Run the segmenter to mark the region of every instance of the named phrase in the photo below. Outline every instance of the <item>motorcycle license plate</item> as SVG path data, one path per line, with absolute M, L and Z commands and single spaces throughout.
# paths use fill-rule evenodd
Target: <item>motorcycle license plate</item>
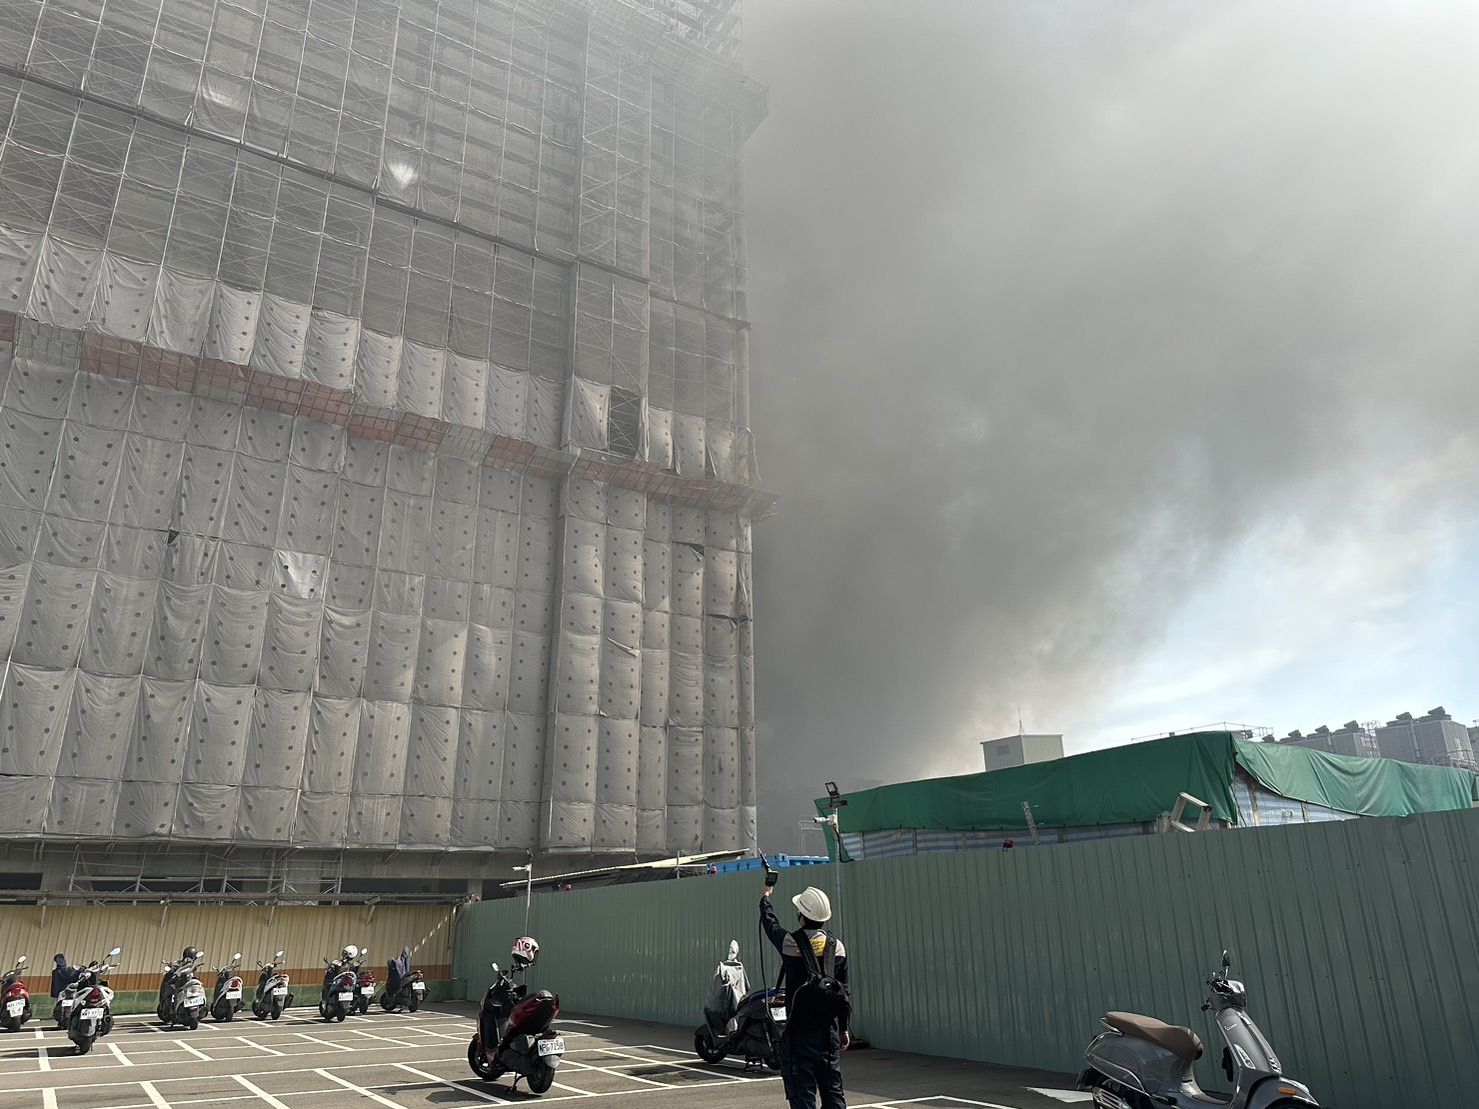
M 778 1006 L 771 1007 L 770 1011 L 773 1021 L 779 1024 L 785 1023 L 787 1019 L 787 1011 L 785 1007 Z
M 425 992 L 426 987 L 424 983 L 420 982 L 415 982 L 412 987 L 415 992 L 420 993 Z
M 286 987 L 277 987 L 272 990 L 272 995 L 276 997 L 284 997 L 287 995 L 288 991 Z
M 537 1053 L 539 1057 L 543 1057 L 555 1055 L 563 1055 L 565 1048 L 565 1043 L 562 1036 L 557 1036 L 549 1039 L 542 1039 L 537 1042 Z
M 25 1002 L 22 1000 L 13 1000 L 7 1003 L 7 1010 L 10 1015 L 14 1016 L 22 1014 L 25 1008 Z
M 365 986 L 360 988 L 360 993 L 364 995 L 373 996 L 375 990 L 373 986 Z
M 224 997 L 228 999 L 240 999 L 242 996 L 242 991 L 238 990 L 229 990 L 225 992 Z
M 62 999 L 60 1003 L 61 1007 L 64 1012 L 74 1007 L 76 1004 L 75 1000 L 71 999 Z
M 102 1019 L 104 1011 L 102 1008 L 89 1008 L 81 1010 L 81 1018 L 85 1020 L 98 1020 Z
M 354 1001 L 354 994 L 351 992 L 342 992 L 337 995 L 337 999 L 342 1002 Z

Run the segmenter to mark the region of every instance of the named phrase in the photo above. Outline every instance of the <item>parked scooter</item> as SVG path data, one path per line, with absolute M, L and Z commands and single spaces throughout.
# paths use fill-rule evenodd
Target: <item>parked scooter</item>
M 363 965 L 369 951 L 367 947 L 360 949 L 360 959 L 355 963 L 356 979 L 356 993 L 354 1011 L 363 1014 L 368 1012 L 369 1006 L 376 992 L 376 980 L 373 970 Z
M 1102 1019 L 1108 1030 L 1095 1037 L 1084 1054 L 1089 1066 L 1080 1077 L 1079 1089 L 1091 1091 L 1096 1109 L 1295 1109 L 1318 1104 L 1306 1086 L 1283 1075 L 1280 1062 L 1260 1030 L 1246 1013 L 1247 995 L 1243 983 L 1227 978 L 1232 961 L 1224 950 L 1220 969 L 1207 980 L 1210 992 L 1201 1009 L 1212 1012 L 1227 1043 L 1222 1054 L 1222 1068 L 1234 1091 L 1230 1094 L 1208 1094 L 1200 1089 L 1192 1069 L 1205 1050 L 1199 1036 L 1189 1028 L 1169 1025 L 1150 1017 L 1112 1011 Z
M 695 1051 L 706 1063 L 717 1064 L 730 1055 L 742 1056 L 748 1066 L 761 1065 L 773 1070 L 780 1069 L 779 1048 L 786 1021 L 785 990 L 777 988 L 751 990 L 739 953 L 739 942 L 731 940 L 727 958 L 717 966 L 704 1009 L 705 1024 L 696 1029 L 694 1036 Z
M 509 1071 L 515 1074 L 514 1087 L 524 1077 L 532 1094 L 542 1094 L 550 1088 L 565 1047 L 563 1036 L 551 1026 L 560 1009 L 559 996 L 543 990 L 528 998 L 526 984 L 517 984 L 494 963 L 491 967 L 497 977 L 482 1001 L 475 1032 L 468 1047 L 468 1062 L 475 1076 L 490 1081 Z M 521 937 L 513 944 L 511 974 L 520 974 L 535 963 L 539 946 L 531 937 Z
M 356 1003 L 357 975 L 356 961 L 361 954 L 355 945 L 347 945 L 337 960 L 323 959 L 326 968 L 319 1008 L 320 1016 L 326 1021 L 343 1021 Z
M 240 966 L 241 952 L 233 954 L 231 963 L 218 969 L 211 1009 L 213 1019 L 219 1022 L 231 1021 L 236 1013 L 244 1007 L 243 995 L 244 989 L 243 979 L 236 973 Z
M 27 955 L 21 955 L 17 959 L 13 969 L 6 973 L 0 981 L 0 998 L 4 1004 L 4 1026 L 8 1031 L 17 1032 L 32 1016 L 32 1008 L 28 989 L 20 974 L 27 961 Z
M 405 1007 L 411 1012 L 417 1011 L 424 997 L 426 986 L 422 972 L 411 969 L 411 953 L 404 948 L 399 957 L 387 961 L 387 978 L 385 988 L 379 999 L 382 1010 L 393 1012 Z
M 207 1008 L 205 989 L 197 974 L 204 952 L 188 946 L 182 953 L 181 959 L 175 962 L 162 961 L 165 971 L 156 1008 L 157 1018 L 167 1026 L 178 1024 L 189 1030 L 197 1028 Z
M 278 969 L 281 965 L 285 955 L 285 951 L 277 951 L 272 963 L 259 963 L 259 980 L 252 1003 L 252 1010 L 258 1020 L 278 1020 L 284 1009 L 291 1005 L 293 996 L 289 989 L 289 976 Z
M 121 948 L 114 947 L 104 959 L 87 964 L 59 1001 L 59 1006 L 70 998 L 71 1004 L 65 1006 L 67 1035 L 75 1046 L 77 1054 L 87 1054 L 91 1049 L 96 1039 L 109 1034 L 113 1025 L 111 1004 L 114 994 L 104 975 L 117 966 L 106 961 L 121 954 Z

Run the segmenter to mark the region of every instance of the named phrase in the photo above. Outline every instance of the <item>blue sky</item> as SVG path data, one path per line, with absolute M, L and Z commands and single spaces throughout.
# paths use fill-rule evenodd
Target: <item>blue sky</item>
M 1377 484 L 1372 516 L 1318 532 L 1289 519 L 1272 520 L 1238 545 L 1221 569 L 1171 617 L 1164 637 L 1121 675 L 1109 700 L 1064 722 L 1036 721 L 1037 726 L 1065 729 L 1067 746 L 1072 752 L 1117 744 L 1136 737 L 1224 720 L 1271 727 L 1278 735 L 1351 720 L 1387 719 L 1401 711 L 1423 712 L 1441 704 L 1466 724 L 1479 719 L 1479 524 L 1463 499 L 1426 517 L 1430 482 L 1457 477 L 1446 458 L 1413 466 L 1431 476 L 1406 486 L 1401 480 Z

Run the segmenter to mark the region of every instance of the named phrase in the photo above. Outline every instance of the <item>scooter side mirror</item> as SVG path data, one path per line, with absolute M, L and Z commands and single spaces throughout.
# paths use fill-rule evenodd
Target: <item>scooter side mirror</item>
M 233 955 L 233 961 L 239 961 L 242 957 L 240 952 L 238 952 Z
M 24 965 L 27 961 L 27 955 L 22 955 L 17 958 L 16 965 L 18 967 Z
M 500 973 L 499 965 L 495 962 L 490 964 L 494 973 Z
M 1223 969 L 1226 970 L 1230 969 L 1231 963 L 1229 952 L 1225 949 L 1222 954 L 1221 964 Z
M 275 958 L 280 960 L 285 957 L 285 952 L 280 950 L 275 953 Z
M 109 957 L 115 957 L 121 954 L 121 947 L 115 947 L 108 953 Z

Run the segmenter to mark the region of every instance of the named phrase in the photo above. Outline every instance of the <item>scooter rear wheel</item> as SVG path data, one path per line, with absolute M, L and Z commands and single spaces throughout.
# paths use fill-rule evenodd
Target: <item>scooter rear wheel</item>
M 5 1026 L 8 1031 L 13 1032 L 20 1032 L 22 1024 L 22 1017 L 10 1017 L 6 1019 Z
M 408 1010 L 413 1013 L 417 1011 L 420 1003 L 418 994 L 414 990 L 407 1004 Z
M 93 1045 L 93 1041 L 84 1037 L 83 1039 L 74 1041 L 75 1050 L 76 1054 L 81 1055 L 87 1054 L 91 1049 Z
M 709 1064 L 717 1064 L 723 1061 L 727 1054 L 726 1050 L 714 1042 L 711 1031 L 706 1027 L 701 1027 L 695 1030 L 694 1039 L 695 1051 L 702 1060 Z
M 539 1065 L 527 1076 L 527 1084 L 530 1091 L 535 1094 L 543 1094 L 551 1088 L 555 1075 L 554 1069 L 548 1066 Z

